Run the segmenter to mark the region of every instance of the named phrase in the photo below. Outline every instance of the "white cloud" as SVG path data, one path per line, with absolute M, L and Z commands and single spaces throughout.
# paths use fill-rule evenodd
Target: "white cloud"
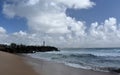
M 0 34 L 2 34 L 6 33 L 6 30 L 2 27 L 0 27 Z
M 26 36 L 28 34 L 26 32 L 20 31 L 18 32 L 13 33 L 13 35 L 20 36 Z
M 86 9 L 93 6 L 94 5 L 96 4 L 94 3 L 89 0 L 68 0 L 70 1 L 66 0 L 55 0 L 58 2 L 63 4 L 69 8 L 80 9 L 86 8 L 84 9 Z
M 119 34 L 120 34 L 119 31 L 120 31 L 120 27 L 119 29 L 118 26 L 116 18 L 110 17 L 112 18 L 106 19 L 104 23 L 99 24 L 96 22 L 91 24 L 91 26 L 89 30 L 90 33 L 86 36 L 88 37 L 87 43 L 92 43 L 90 44 L 88 45 L 90 46 L 101 47 L 99 46 L 104 47 L 118 47 L 120 43 L 119 44 L 120 40 Z
M 82 9 L 91 7 L 95 4 L 89 0 L 76 0 L 72 1 L 72 0 L 71 1 L 65 0 L 22 0 L 17 2 L 13 0 L 13 2 L 16 2 L 12 4 L 4 4 L 3 13 L 12 18 L 12 17 L 17 16 L 23 17 L 27 19 L 28 20 L 28 24 L 30 31 L 46 33 L 60 33 L 64 34 L 65 33 L 69 33 L 70 31 L 68 30 L 68 26 L 69 26 L 71 22 L 73 22 L 75 26 L 79 26 L 79 23 L 78 23 L 73 19 L 72 18 L 67 16 L 66 13 L 66 9 L 69 8 L 73 8 Z M 73 27 L 75 28 L 74 25 Z M 82 26 L 78 27 L 79 28 Z
M 7 36 L 6 31 L 3 27 L 0 27 L 0 43 L 5 43 L 6 41 Z
M 97 22 L 91 24 L 90 28 L 87 28 L 85 24 L 85 22 L 80 21 L 76 21 L 75 19 L 70 17 L 66 15 L 66 10 L 67 8 L 78 9 L 87 9 L 92 7 L 92 6 L 96 4 L 94 3 L 89 0 L 19 0 L 10 0 L 14 3 L 9 4 L 7 3 L 4 4 L 3 9 L 3 13 L 8 16 L 8 17 L 13 18 L 16 16 L 22 17 L 27 19 L 28 26 L 29 30 L 27 32 L 19 31 L 21 32 L 16 32 L 12 34 L 8 35 L 8 37 L 6 40 L 9 42 L 13 42 L 29 44 L 41 44 L 44 39 L 46 41 L 48 45 L 52 45 L 64 47 L 109 47 L 107 46 L 112 47 L 119 46 L 120 38 L 120 28 L 117 28 L 120 26 L 118 26 L 116 18 L 111 17 L 111 18 L 105 20 L 105 22 L 100 24 Z M 5 33 L 7 32 L 2 30 L 5 30 L 0 29 L 1 30 Z M 88 31 L 85 30 L 87 29 Z

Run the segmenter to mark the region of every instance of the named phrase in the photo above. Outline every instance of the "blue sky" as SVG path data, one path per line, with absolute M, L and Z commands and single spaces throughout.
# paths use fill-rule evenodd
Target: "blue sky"
M 91 0 L 93 1 L 97 4 L 92 8 L 85 10 L 87 9 L 78 10 L 72 9 L 68 9 L 67 14 L 72 17 L 73 17 L 77 20 L 79 20 L 86 21 L 87 25 L 89 25 L 94 22 L 96 22 L 96 21 L 100 23 L 103 22 L 104 22 L 104 20 L 110 17 L 114 17 L 117 18 L 118 22 L 120 21 L 120 7 L 119 9 L 120 5 L 120 0 Z
M 16 32 L 21 30 L 26 31 L 27 29 L 27 24 L 26 26 L 27 22 L 26 24 L 26 19 L 18 17 L 16 17 L 12 19 L 8 18 L 7 16 L 2 13 L 3 7 L 2 9 L 3 5 L 3 4 L 5 0 L 0 0 L 0 26 L 4 27 L 8 32 L 9 33 L 11 33 Z
M 9 43 L 13 42 L 18 43 L 40 45 L 43 40 L 47 41 L 48 46 L 49 45 L 53 45 L 61 47 L 119 47 L 120 41 L 120 13 L 119 15 L 120 9 L 119 10 L 120 4 L 120 0 L 69 0 L 19 0 L 0 0 L 0 43 Z
M 110 17 L 114 17 L 117 18 L 118 22 L 120 21 L 120 12 L 119 14 L 120 10 L 119 8 L 120 6 L 120 0 L 91 0 L 97 4 L 92 8 L 88 9 L 83 9 L 81 10 L 77 9 L 79 10 L 73 9 L 68 9 L 66 13 L 68 14 L 66 15 L 73 17 L 77 20 L 86 21 L 86 23 L 88 26 L 92 23 L 98 21 L 96 22 L 102 23 L 100 22 L 104 22 L 104 20 Z M 8 32 L 9 33 L 11 33 L 22 30 L 25 31 L 27 30 L 27 24 L 25 19 L 24 18 L 16 17 L 12 19 L 7 18 L 2 12 L 2 10 L 3 2 L 6 0 L 0 0 L 0 26 L 4 27 Z

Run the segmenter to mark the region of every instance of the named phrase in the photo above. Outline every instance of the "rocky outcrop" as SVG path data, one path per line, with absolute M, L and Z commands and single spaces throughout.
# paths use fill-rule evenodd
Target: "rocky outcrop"
M 0 51 L 3 51 L 11 53 L 31 53 L 40 52 L 53 51 L 59 51 L 58 48 L 50 46 L 30 46 L 22 45 L 18 45 L 14 43 L 10 44 L 12 45 L 5 45 L 1 44 L 0 47 Z

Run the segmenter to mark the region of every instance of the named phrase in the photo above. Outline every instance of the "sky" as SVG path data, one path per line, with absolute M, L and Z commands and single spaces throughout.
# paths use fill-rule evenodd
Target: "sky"
M 9 44 L 13 42 L 18 44 L 35 45 L 41 45 L 43 41 L 46 41 L 46 45 L 61 47 L 85 48 L 108 47 L 120 47 L 120 13 L 119 15 L 120 9 L 119 10 L 120 4 L 120 0 L 0 0 L 0 43 L 3 44 Z

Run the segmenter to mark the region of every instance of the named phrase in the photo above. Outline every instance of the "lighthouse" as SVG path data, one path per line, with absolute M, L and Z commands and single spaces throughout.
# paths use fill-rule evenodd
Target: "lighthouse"
M 43 41 L 43 46 L 45 46 L 45 41 Z

